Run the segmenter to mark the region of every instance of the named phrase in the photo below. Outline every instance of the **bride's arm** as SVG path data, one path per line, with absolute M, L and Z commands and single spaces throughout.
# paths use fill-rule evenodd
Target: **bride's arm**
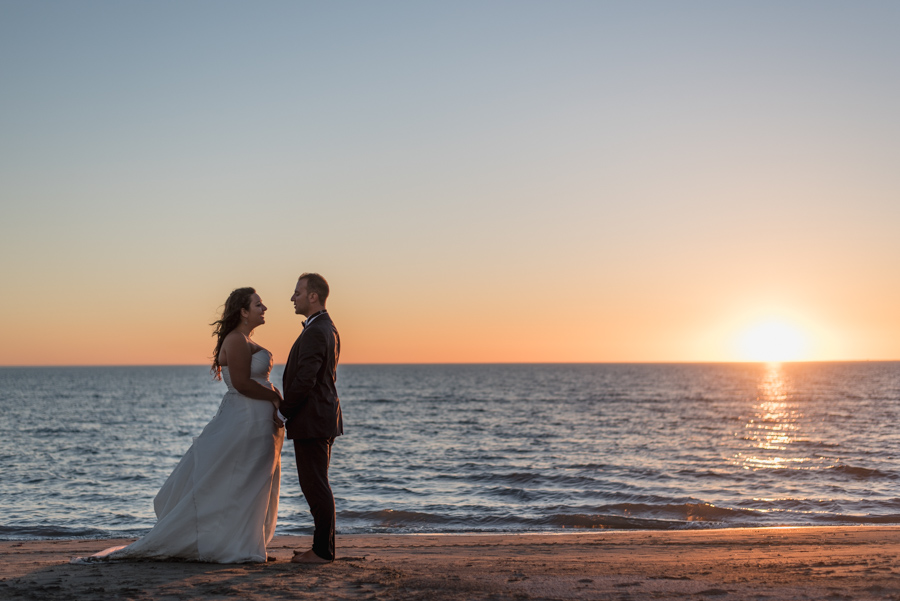
M 248 341 L 240 334 L 236 332 L 227 336 L 223 342 L 222 347 L 226 357 L 232 384 L 235 389 L 243 395 L 254 399 L 272 402 L 278 408 L 282 399 L 277 390 L 270 389 L 251 379 L 250 374 L 250 366 L 252 354 Z

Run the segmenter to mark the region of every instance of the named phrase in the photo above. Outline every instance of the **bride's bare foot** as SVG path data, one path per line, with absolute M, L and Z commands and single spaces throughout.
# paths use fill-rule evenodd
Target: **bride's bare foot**
M 312 549 L 303 552 L 299 551 L 294 551 L 294 554 L 291 560 L 292 563 L 320 564 L 331 563 L 331 561 L 320 557 L 314 553 Z

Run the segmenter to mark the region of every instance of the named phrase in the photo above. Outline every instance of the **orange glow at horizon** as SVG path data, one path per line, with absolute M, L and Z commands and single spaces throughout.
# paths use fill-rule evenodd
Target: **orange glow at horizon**
M 520 363 L 652 363 L 895 360 L 898 356 L 894 339 L 874 338 L 891 322 L 878 311 L 854 311 L 854 315 L 873 319 L 877 324 L 849 320 L 846 315 L 809 306 L 805 299 L 729 299 L 724 295 L 711 298 L 707 304 L 672 301 L 660 302 L 649 293 L 633 293 L 622 301 L 586 286 L 572 291 L 564 309 L 543 316 L 525 301 L 517 280 L 500 282 L 485 291 L 477 311 L 458 311 L 455 296 L 447 295 L 436 283 L 415 289 L 399 298 L 371 294 L 378 286 L 363 275 L 328 271 L 334 294 L 328 304 L 342 337 L 341 364 Z M 0 365 L 207 365 L 214 346 L 211 325 L 235 281 L 255 285 L 268 309 L 265 324 L 254 333 L 254 340 L 274 353 L 275 363 L 282 365 L 302 325 L 289 300 L 295 274 L 284 270 L 264 277 L 197 276 L 194 281 L 168 285 L 169 274 L 157 276 L 140 296 L 133 296 L 134 285 L 106 288 L 101 304 L 90 295 L 68 298 L 66 311 L 55 310 L 52 294 L 36 295 L 28 308 L 34 317 L 10 322 L 6 332 L 17 343 L 0 349 Z M 173 303 L 172 290 L 179 291 L 179 303 Z

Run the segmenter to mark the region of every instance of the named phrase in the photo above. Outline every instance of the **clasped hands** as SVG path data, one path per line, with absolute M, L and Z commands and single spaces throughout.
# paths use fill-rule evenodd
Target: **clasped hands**
M 283 400 L 283 396 L 277 388 L 273 386 L 273 391 L 277 394 L 277 398 L 271 401 L 274 407 L 273 412 L 273 420 L 278 428 L 284 428 L 285 422 L 281 418 L 279 412 L 280 407 Z

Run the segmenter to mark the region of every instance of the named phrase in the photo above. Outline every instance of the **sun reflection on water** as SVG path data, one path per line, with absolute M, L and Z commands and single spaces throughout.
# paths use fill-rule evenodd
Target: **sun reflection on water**
M 744 427 L 743 439 L 753 444 L 754 450 L 739 454 L 737 458 L 745 469 L 797 469 L 811 460 L 802 451 L 797 455 L 798 449 L 793 445 L 802 438 L 803 415 L 799 402 L 792 397 L 780 363 L 769 363 L 758 387 L 757 403 L 753 407 L 753 411 Z

